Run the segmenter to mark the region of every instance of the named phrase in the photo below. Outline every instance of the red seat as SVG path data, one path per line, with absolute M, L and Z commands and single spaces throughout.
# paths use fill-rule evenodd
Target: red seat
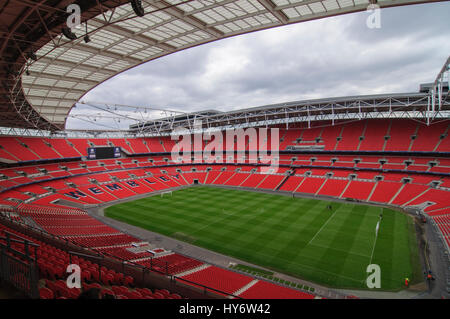
M 51 279 L 56 280 L 63 278 L 64 274 L 64 270 L 62 267 L 58 266 L 51 266 L 47 267 L 48 272 Z
M 121 273 L 115 273 L 114 278 L 114 282 L 117 284 L 122 284 L 124 279 L 124 275 Z
M 134 278 L 130 276 L 125 276 L 124 280 L 124 284 L 128 286 L 133 285 L 134 281 Z
M 54 283 L 54 286 L 55 290 L 54 291 L 56 296 L 59 297 L 63 296 L 64 297 L 70 297 L 70 293 L 68 290 L 68 289 L 65 284 L 62 284 L 58 281 Z
M 56 288 L 54 282 L 47 279 L 45 279 L 46 285 L 46 287 L 50 289 L 50 291 L 51 289 L 53 293 L 55 293 L 57 289 L 57 286 Z
M 125 295 L 131 290 L 127 287 L 125 286 L 119 286 L 122 292 L 122 294 L 126 294 Z
M 123 291 L 121 287 L 119 286 L 112 286 L 111 288 L 115 294 L 116 296 L 124 294 L 123 293 Z
M 143 297 L 139 292 L 135 291 L 129 291 L 126 295 L 128 298 L 133 299 L 142 299 Z
M 141 294 L 141 295 L 145 297 L 146 296 L 152 296 L 152 291 L 150 289 L 146 288 L 138 288 L 135 290 Z
M 98 268 L 94 266 L 89 266 L 86 270 L 90 271 L 91 273 L 94 272 L 98 272 Z
M 101 280 L 105 285 L 112 285 L 114 281 L 114 279 L 113 275 L 112 275 L 108 273 L 103 273 L 102 271 Z
M 115 296 L 116 296 L 114 292 L 115 291 L 113 291 L 109 289 L 102 289 L 100 295 L 101 293 L 102 299 L 105 294 L 109 294 Z
M 92 281 L 92 277 L 91 272 L 87 270 L 83 270 L 81 273 L 81 279 L 84 281 Z
M 90 289 L 95 288 L 101 289 L 102 288 L 98 283 L 94 283 L 90 284 L 84 283 L 83 286 L 83 291 L 86 291 Z
M 48 266 L 45 262 L 40 262 L 39 260 L 38 264 L 39 272 L 42 277 L 49 277 L 49 273 Z
M 165 289 L 161 289 L 159 290 L 154 291 L 157 292 L 161 293 L 163 296 L 170 296 L 171 293 L 167 290 Z
M 68 288 L 66 289 L 69 294 L 68 297 L 73 299 L 77 299 L 81 293 L 81 289 L 77 288 Z
M 41 299 L 54 299 L 54 295 L 53 291 L 48 288 L 43 287 L 45 288 L 39 288 L 39 294 Z
M 99 281 L 99 272 L 96 270 L 90 270 L 91 274 L 91 278 L 95 281 Z
M 162 294 L 158 292 L 155 292 L 153 295 L 154 298 L 157 299 L 165 299 L 165 296 Z

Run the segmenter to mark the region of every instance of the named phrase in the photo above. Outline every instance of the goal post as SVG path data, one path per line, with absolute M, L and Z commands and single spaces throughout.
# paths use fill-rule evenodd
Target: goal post
M 376 236 L 377 238 L 378 236 L 378 235 L 380 224 L 380 219 L 377 223 L 375 230 Z
M 164 195 L 169 196 L 169 194 L 172 198 L 172 191 L 166 191 L 161 193 L 161 197 L 164 197 Z
M 375 238 L 373 246 L 371 256 L 369 265 L 370 264 L 372 264 L 373 257 L 374 255 L 375 247 L 377 242 L 380 226 L 381 220 L 382 222 L 383 217 L 382 212 L 379 217 L 378 221 L 375 228 Z

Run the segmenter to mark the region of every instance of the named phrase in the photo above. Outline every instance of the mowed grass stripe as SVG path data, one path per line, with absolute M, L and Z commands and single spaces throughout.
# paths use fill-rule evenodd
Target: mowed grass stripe
M 321 201 L 314 199 L 294 198 L 273 194 L 203 186 L 184 189 L 162 196 L 157 195 L 127 203 L 120 204 L 107 208 L 105 212 L 106 216 L 169 236 L 185 235 L 196 245 L 244 260 L 274 270 L 334 287 L 351 288 L 365 288 L 365 271 L 369 261 L 375 237 L 375 227 L 381 211 L 379 207 L 367 206 L 350 203 Z M 373 263 L 380 263 L 382 270 L 382 289 L 388 290 L 400 289 L 405 273 L 411 277 L 411 257 L 409 247 L 413 247 L 408 232 L 408 216 L 385 208 L 379 238 L 375 247 Z M 332 205 L 331 212 L 326 206 Z
M 340 213 L 336 211 L 338 217 L 332 220 L 330 227 L 326 229 L 322 236 L 327 239 L 324 242 L 328 247 L 320 260 L 316 263 L 316 267 L 323 269 L 331 269 L 340 276 L 335 277 L 331 276 L 322 279 L 330 285 L 341 285 L 345 284 L 345 278 L 351 277 L 357 280 L 363 280 L 360 275 L 364 273 L 364 269 L 360 269 L 357 266 L 367 260 L 368 258 L 359 254 L 351 254 L 351 248 L 356 238 L 349 230 L 349 225 L 356 227 L 360 226 L 364 216 L 360 215 L 355 215 L 349 212 Z M 367 245 L 367 249 L 370 249 L 369 245 Z
M 290 200 L 286 202 L 291 204 L 291 206 L 286 205 L 284 210 L 279 210 L 267 211 L 263 216 L 255 216 L 248 224 L 248 233 L 247 238 L 245 245 L 239 244 L 239 255 L 248 255 L 249 252 L 263 250 L 267 253 L 266 258 L 277 254 L 281 251 L 285 253 L 285 259 L 287 258 L 287 254 L 290 250 L 286 249 L 286 240 L 290 240 L 284 236 L 282 236 L 287 231 L 297 229 L 298 233 L 302 233 L 300 225 L 303 226 L 302 223 L 295 224 L 295 220 L 299 220 L 306 215 L 307 210 L 304 209 L 304 205 L 298 205 L 298 201 Z M 280 198 L 279 200 L 286 201 L 286 198 Z M 241 235 L 239 239 L 243 239 Z
M 219 233 L 217 228 L 212 228 L 206 231 L 211 235 L 215 237 L 218 243 L 230 243 L 230 246 L 235 246 L 239 243 L 239 247 L 243 247 L 247 242 L 254 246 L 254 239 L 260 228 L 262 231 L 266 231 L 266 235 L 270 236 L 269 232 L 267 232 L 267 227 L 258 227 L 260 222 L 265 221 L 270 222 L 271 218 L 273 218 L 272 214 L 270 210 L 258 211 L 258 208 L 265 202 L 257 201 L 248 201 L 243 210 L 241 206 L 237 206 L 241 214 L 234 215 L 229 226 L 222 221 L 219 225 Z M 235 229 L 237 226 L 238 228 L 236 233 Z M 280 215 L 283 212 L 279 212 Z M 282 216 L 278 216 L 282 219 Z

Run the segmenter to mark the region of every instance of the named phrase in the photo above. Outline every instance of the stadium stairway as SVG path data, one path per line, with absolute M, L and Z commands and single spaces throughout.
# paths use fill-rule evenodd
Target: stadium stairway
M 257 283 L 260 281 L 256 279 L 254 279 L 249 283 L 244 286 L 233 293 L 233 295 L 238 296 L 239 296 L 249 289 Z

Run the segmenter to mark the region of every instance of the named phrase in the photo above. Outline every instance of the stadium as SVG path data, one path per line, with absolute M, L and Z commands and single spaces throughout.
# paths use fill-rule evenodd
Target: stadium
M 205 110 L 186 112 L 157 108 L 83 101 L 85 94 L 116 75 L 147 62 L 200 45 L 261 30 L 364 11 L 371 5 L 382 9 L 440 1 L 393 0 L 325 1 L 316 0 L 292 1 L 264 0 L 179 1 L 101 0 L 96 1 L 10 0 L 0 3 L 1 36 L 0 41 L 0 129 L 0 284 L 2 298 L 61 299 L 80 299 L 95 291 L 98 298 L 134 299 L 314 299 L 409 298 L 446 299 L 450 296 L 450 105 L 449 88 L 450 56 L 436 71 L 433 83 L 417 83 L 417 92 L 333 97 L 304 100 L 227 111 Z M 88 106 L 97 112 L 98 121 L 130 121 L 132 112 L 147 114 L 122 130 L 86 128 L 75 130 L 65 128 L 70 117 L 91 121 L 93 116 L 73 113 Z M 80 27 L 70 27 L 69 22 L 78 18 Z

